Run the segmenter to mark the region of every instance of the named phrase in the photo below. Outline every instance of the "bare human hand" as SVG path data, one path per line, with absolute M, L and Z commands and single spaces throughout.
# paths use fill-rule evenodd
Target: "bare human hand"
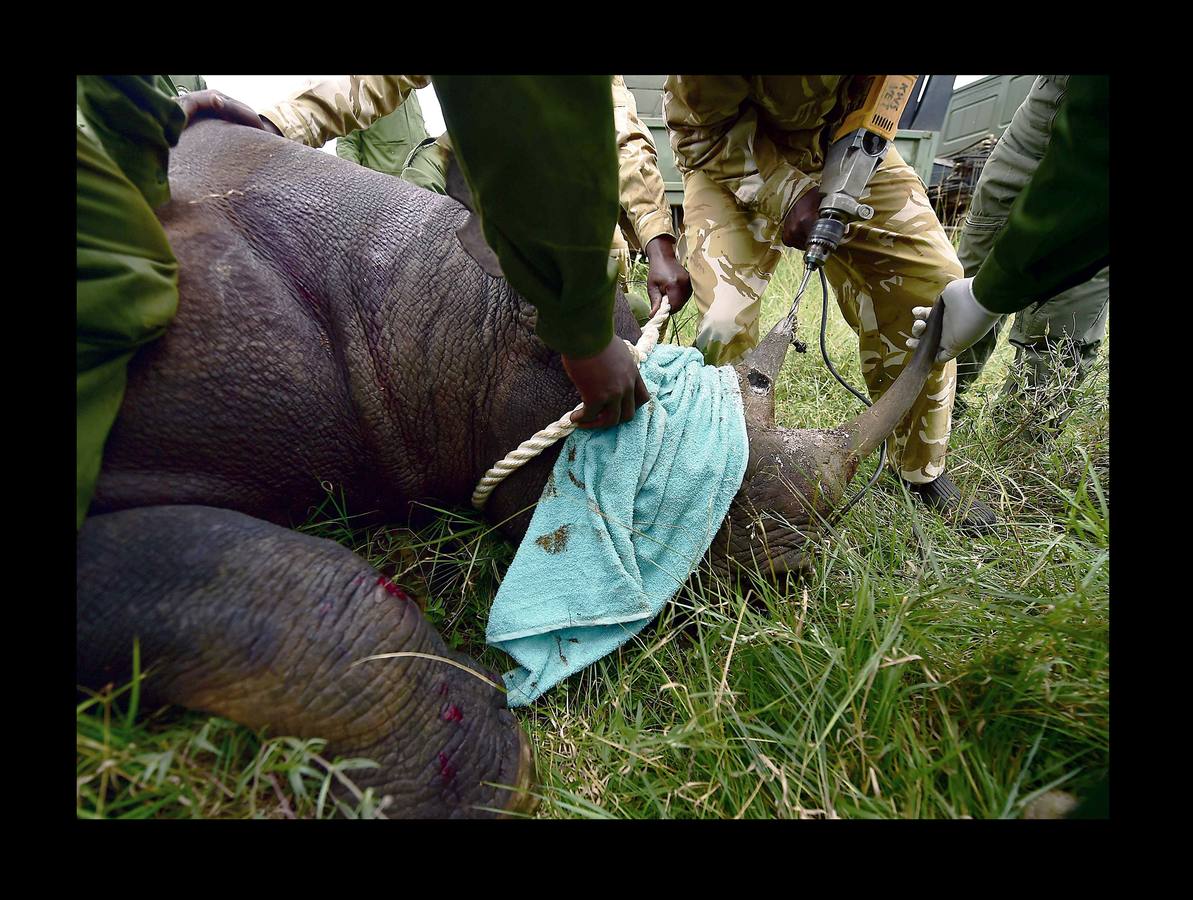
M 669 235 L 658 235 L 647 244 L 646 251 L 649 262 L 649 269 L 647 286 L 652 316 L 658 312 L 663 295 L 668 298 L 671 315 L 677 313 L 691 296 L 692 290 L 689 273 L 677 260 L 674 252 L 675 240 Z
M 190 92 L 178 98 L 178 102 L 186 114 L 187 118 L 186 127 L 201 118 L 217 118 L 237 124 L 265 130 L 262 120 L 254 110 L 247 105 L 224 94 L 217 90 L 207 90 Z
M 638 406 L 645 404 L 650 398 L 633 356 L 622 340 L 615 335 L 604 349 L 594 356 L 580 359 L 562 355 L 564 369 L 580 393 L 585 406 L 571 414 L 571 419 L 579 429 L 593 429 L 609 427 L 632 419 Z
M 784 218 L 782 225 L 781 238 L 783 244 L 801 250 L 806 250 L 806 243 L 809 233 L 819 214 L 819 207 L 824 196 L 818 188 L 813 188 L 802 195 Z

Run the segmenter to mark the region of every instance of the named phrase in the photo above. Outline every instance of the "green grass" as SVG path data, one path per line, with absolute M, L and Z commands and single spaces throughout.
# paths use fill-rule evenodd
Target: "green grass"
M 140 682 L 153 674 L 140 672 L 138 647 L 133 645 L 133 679 L 120 689 L 110 684 L 99 691 L 84 691 L 89 696 L 77 705 L 76 810 L 81 819 L 194 818 L 365 818 L 384 817 L 384 803 L 369 790 L 362 791 L 351 782 L 350 771 L 376 765 L 367 759 L 325 759 L 322 740 L 285 737 L 269 739 L 227 720 L 164 707 L 144 716 L 139 704 Z M 330 789 L 338 781 L 355 802 L 341 801 Z
M 1019 817 L 1030 800 L 1056 788 L 1081 796 L 1107 773 L 1109 758 L 1109 461 L 1106 347 L 1061 435 L 1042 445 L 1027 440 L 1034 414 L 997 396 L 1012 353 L 1004 341 L 970 396 L 970 412 L 954 427 L 948 469 L 961 486 L 993 505 L 1006 524 L 987 537 L 961 536 L 885 476 L 821 545 L 809 576 L 777 586 L 755 578 L 733 587 L 701 570 L 639 638 L 572 678 L 518 715 L 538 751 L 542 817 L 842 817 Z M 145 711 L 110 689 L 78 710 L 78 814 L 83 817 L 373 815 L 378 803 L 366 795 L 355 809 L 333 807 L 322 789 L 333 777 L 317 743 L 257 735 L 223 720 L 174 709 Z M 358 528 L 333 491 L 303 528 L 351 547 L 401 583 L 426 597 L 428 615 L 451 645 L 502 671 L 510 661 L 482 643 L 488 606 L 513 551 L 469 513 L 443 511 L 427 529 Z M 791 355 L 776 389 L 780 425 L 830 427 L 855 414 L 859 404 L 833 381 L 818 356 L 819 288 L 813 283 L 800 309 L 800 330 L 809 352 Z M 830 301 L 829 351 L 836 366 L 854 385 L 862 385 L 854 337 Z M 764 327 L 783 315 L 797 284 L 798 260 L 782 263 L 764 303 Z M 691 312 L 679 315 L 679 332 L 691 337 Z

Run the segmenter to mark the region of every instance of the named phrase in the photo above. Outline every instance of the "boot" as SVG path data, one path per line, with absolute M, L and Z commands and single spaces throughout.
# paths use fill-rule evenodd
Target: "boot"
M 946 517 L 953 518 L 955 527 L 962 531 L 973 533 L 984 531 L 998 523 L 998 518 L 994 510 L 976 498 L 965 501 L 956 485 L 949 476 L 943 474 L 933 481 L 923 484 L 914 484 L 908 483 L 908 487 L 918 496 L 925 505 Z

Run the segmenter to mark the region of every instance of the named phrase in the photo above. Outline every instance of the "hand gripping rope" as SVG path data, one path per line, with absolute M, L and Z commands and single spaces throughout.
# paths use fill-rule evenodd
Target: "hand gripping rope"
M 472 505 L 479 510 L 483 508 L 489 496 L 505 478 L 546 449 L 575 430 L 576 426 L 570 417 L 575 412 L 584 408 L 582 403 L 522 443 L 489 469 L 481 479 L 472 495 Z M 659 309 L 643 328 L 641 335 L 636 345 L 623 341 L 639 365 L 643 362 L 658 343 L 662 325 L 666 322 L 670 312 L 669 302 L 664 295 Z

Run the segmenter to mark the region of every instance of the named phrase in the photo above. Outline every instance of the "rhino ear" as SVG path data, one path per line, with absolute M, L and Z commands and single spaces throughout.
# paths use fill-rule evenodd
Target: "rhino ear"
M 497 256 L 484 239 L 479 216 L 476 211 L 471 190 L 453 154 L 448 165 L 445 188 L 448 195 L 465 207 L 470 214 L 466 223 L 457 230 L 456 235 L 462 247 L 481 267 L 488 274 L 495 277 L 504 277 Z
M 453 198 L 471 212 L 475 214 L 475 206 L 470 188 L 453 152 L 450 156 L 446 174 L 445 188 L 448 196 Z

